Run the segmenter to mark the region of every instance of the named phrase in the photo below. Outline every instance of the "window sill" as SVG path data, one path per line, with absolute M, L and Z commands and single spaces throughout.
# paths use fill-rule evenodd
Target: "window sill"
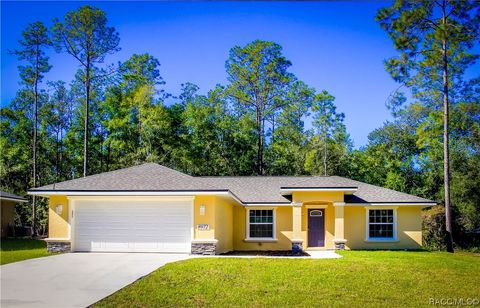
M 369 243 L 392 243 L 401 242 L 397 239 L 393 239 L 395 238 L 391 239 L 365 239 L 364 242 Z
M 243 240 L 245 241 L 243 242 L 276 242 L 279 240 L 275 238 L 248 238 Z

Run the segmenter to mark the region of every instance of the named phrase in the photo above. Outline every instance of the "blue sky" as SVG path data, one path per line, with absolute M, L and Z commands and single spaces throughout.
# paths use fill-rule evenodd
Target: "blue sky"
M 19 47 L 17 41 L 28 23 L 39 20 L 50 26 L 54 17 L 62 18 L 65 13 L 86 4 L 92 4 L 106 11 L 109 24 L 117 28 L 121 38 L 121 51 L 106 58 L 106 64 L 125 60 L 135 53 L 149 53 L 158 58 L 161 64 L 161 74 L 166 82 L 165 90 L 177 96 L 181 83 L 190 82 L 198 85 L 202 94 L 218 83 L 226 84 L 225 62 L 230 48 L 236 45 L 243 46 L 255 39 L 272 40 L 282 45 L 284 54 L 292 63 L 291 71 L 301 80 L 320 91 L 326 89 L 335 96 L 338 110 L 346 114 L 345 123 L 356 147 L 366 144 L 368 134 L 391 117 L 384 104 L 389 95 L 397 86 L 383 68 L 383 60 L 396 54 L 387 35 L 373 19 L 379 7 L 388 6 L 389 2 L 273 2 L 224 2 L 220 3 L 178 2 L 1 2 L 1 94 L 2 106 L 8 104 L 19 87 L 18 83 L 17 60 L 6 52 Z M 78 66 L 71 56 L 64 54 L 56 54 L 52 49 L 49 53 L 53 67 L 46 77 L 47 80 L 71 80 Z

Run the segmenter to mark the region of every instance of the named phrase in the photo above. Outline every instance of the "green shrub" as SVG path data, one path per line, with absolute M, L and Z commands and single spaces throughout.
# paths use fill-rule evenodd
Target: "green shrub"
M 439 205 L 438 205 L 422 212 L 422 219 L 423 223 L 422 227 L 423 231 L 423 243 L 424 247 L 428 249 L 439 250 L 443 250 L 446 248 L 445 245 L 446 232 L 444 207 Z
M 426 210 L 422 211 L 423 231 L 423 244 L 425 248 L 433 250 L 445 250 L 446 246 L 445 243 L 446 233 L 444 206 L 438 205 Z M 471 230 L 467 230 L 462 227 L 454 217 L 458 217 L 454 211 L 453 215 L 453 235 L 455 248 L 472 252 L 480 252 L 480 234 Z

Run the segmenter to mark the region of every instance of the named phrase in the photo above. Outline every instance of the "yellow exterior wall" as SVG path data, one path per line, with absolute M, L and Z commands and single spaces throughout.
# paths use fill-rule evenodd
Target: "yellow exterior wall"
M 394 242 L 366 242 L 366 208 L 362 206 L 345 206 L 345 238 L 348 240 L 345 246 L 349 249 L 416 249 L 421 247 L 422 243 L 422 230 L 421 207 L 417 206 L 401 206 L 397 207 L 397 235 L 398 241 Z
M 293 192 L 293 203 L 303 203 L 302 210 L 302 225 L 301 230 L 304 248 L 308 248 L 308 209 L 319 208 L 325 208 L 325 249 L 334 249 L 335 227 L 335 207 L 333 206 L 333 202 L 344 202 L 344 194 L 342 191 L 336 192 L 325 192 L 317 191 L 315 192 Z
M 345 231 L 344 222 L 344 206 L 334 206 L 334 238 L 338 240 L 339 239 L 344 239 L 344 229 Z
M 68 238 L 69 234 L 68 233 L 69 228 L 68 217 L 69 208 L 68 205 L 68 200 L 66 196 L 51 196 L 49 199 L 49 224 L 48 228 L 49 238 Z M 61 215 L 57 214 L 55 209 L 57 205 L 62 205 L 63 209 Z
M 246 218 L 247 208 L 242 206 L 236 205 L 233 209 L 233 249 L 241 251 L 250 250 L 290 250 L 292 247 L 291 243 L 292 227 L 292 207 L 287 206 L 275 207 L 263 207 L 260 209 L 275 209 L 276 223 L 276 227 L 275 227 L 277 242 L 249 242 L 245 241 L 247 235 L 246 232 Z M 249 208 L 253 209 L 255 208 L 251 207 Z
M 335 223 L 337 219 L 337 230 L 340 226 L 341 219 L 335 217 L 335 209 L 333 202 L 343 202 L 343 192 L 293 192 L 293 202 L 305 204 L 299 208 L 293 208 L 289 206 L 269 207 L 260 207 L 266 209 L 275 208 L 276 224 L 276 242 L 254 242 L 246 241 L 246 212 L 248 208 L 239 205 L 235 202 L 224 197 L 212 196 L 196 196 L 194 200 L 194 240 L 217 240 L 217 254 L 233 250 L 288 250 L 292 248 L 291 239 L 303 239 L 303 247 L 308 249 L 308 208 L 325 208 L 325 249 L 334 249 L 335 229 Z M 343 214 L 344 230 L 344 237 L 347 241 L 346 245 L 347 249 L 407 249 L 420 248 L 422 244 L 422 235 L 421 206 L 397 206 L 397 232 L 398 242 L 365 242 L 366 228 L 366 209 L 362 206 L 353 206 L 345 205 Z M 68 220 L 69 204 L 66 196 L 51 196 L 49 200 L 49 238 L 68 238 L 69 225 Z M 296 225 L 293 220 L 293 213 L 294 209 L 301 216 L 300 233 L 297 221 Z M 209 230 L 197 230 L 197 224 L 209 224 Z M 58 215 L 55 210 L 56 205 L 63 205 L 62 215 Z M 200 215 L 200 205 L 205 205 L 205 215 Z M 296 233 L 292 232 L 295 226 Z M 2 218 L 4 213 L 2 207 Z M 337 210 L 337 215 L 341 212 Z
M 0 235 L 1 237 L 5 237 L 13 235 L 11 231 L 11 227 L 9 227 L 14 225 L 15 211 L 15 206 L 16 202 L 7 200 L 1 200 L 1 228 Z
M 216 211 L 215 202 L 215 196 L 195 196 L 194 203 L 194 239 L 215 239 L 215 209 Z M 197 230 L 197 224 L 209 224 L 209 230 Z M 200 215 L 200 208 L 201 204 L 205 206 L 205 215 Z
M 228 202 L 224 199 L 216 198 L 215 209 L 215 237 L 218 241 L 216 247 L 216 253 L 222 253 L 234 250 L 233 249 L 233 207 L 232 203 Z
M 194 203 L 194 240 L 210 240 L 217 239 L 216 250 L 217 253 L 223 253 L 233 250 L 232 234 L 233 230 L 233 203 L 229 202 L 225 199 L 214 196 L 196 196 Z M 209 224 L 209 230 L 197 230 L 197 224 Z M 205 205 L 205 215 L 200 215 L 200 206 Z
M 344 202 L 344 193 L 341 191 L 329 191 L 331 192 L 323 191 L 311 191 L 309 192 L 293 192 L 293 199 L 292 199 L 294 203 L 309 202 Z
M 335 221 L 335 217 L 334 213 L 335 209 L 330 202 L 325 209 L 325 247 L 323 248 L 330 249 L 334 249 L 334 245 L 333 238 L 334 240 Z M 308 209 L 321 208 L 313 204 L 312 205 L 304 206 L 302 208 L 302 233 L 304 242 L 304 247 L 308 248 Z

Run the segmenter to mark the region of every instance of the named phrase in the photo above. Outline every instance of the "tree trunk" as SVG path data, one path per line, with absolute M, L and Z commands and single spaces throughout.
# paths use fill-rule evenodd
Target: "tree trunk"
M 323 156 L 324 164 L 324 176 L 327 176 L 327 135 L 325 131 L 324 136 L 324 158 Z
M 260 161 L 260 175 L 264 175 L 265 174 L 264 157 L 264 151 L 265 137 L 264 139 L 265 133 L 265 119 L 262 119 L 261 123 L 261 144 L 260 148 L 261 152 Z
M 272 145 L 275 141 L 275 114 L 273 114 L 272 117 L 272 132 L 271 143 Z
M 107 144 L 106 162 L 106 171 L 110 171 L 110 166 L 111 150 L 110 143 Z
M 56 135 L 56 149 L 55 168 L 55 182 L 57 182 L 59 177 L 60 159 L 60 137 L 60 128 L 57 128 Z
M 257 107 L 256 115 L 257 129 L 258 140 L 257 143 L 257 175 L 261 175 L 262 174 L 263 154 L 262 150 L 263 146 L 262 139 L 262 129 L 261 112 L 259 107 Z
M 34 111 L 33 144 L 33 184 L 34 189 L 37 185 L 37 137 L 38 131 L 37 133 L 38 119 L 38 73 L 39 69 L 38 65 L 39 61 L 39 47 L 37 44 L 36 49 L 36 62 L 35 69 L 34 92 Z M 37 218 L 36 215 L 36 198 L 35 194 L 32 198 L 32 237 L 37 236 L 36 223 Z
M 91 59 L 87 58 L 86 77 L 85 83 L 86 89 L 85 111 L 84 128 L 84 150 L 83 171 L 83 175 L 85 178 L 88 174 L 88 148 L 89 126 L 89 114 L 90 92 L 90 60 Z
M 104 145 L 104 138 L 102 133 L 101 139 L 102 138 L 100 143 L 99 144 L 100 165 L 100 172 L 104 172 L 103 167 L 104 169 L 104 153 L 103 149 Z
M 446 236 L 446 244 L 448 252 L 454 253 L 451 214 L 450 191 L 450 175 L 449 152 L 449 99 L 448 94 L 449 90 L 448 77 L 448 65 L 447 50 L 446 33 L 445 33 L 442 44 L 443 80 L 443 98 L 444 120 L 444 179 L 445 201 Z M 442 19 L 445 32 L 446 22 L 446 0 L 443 0 L 442 11 Z

